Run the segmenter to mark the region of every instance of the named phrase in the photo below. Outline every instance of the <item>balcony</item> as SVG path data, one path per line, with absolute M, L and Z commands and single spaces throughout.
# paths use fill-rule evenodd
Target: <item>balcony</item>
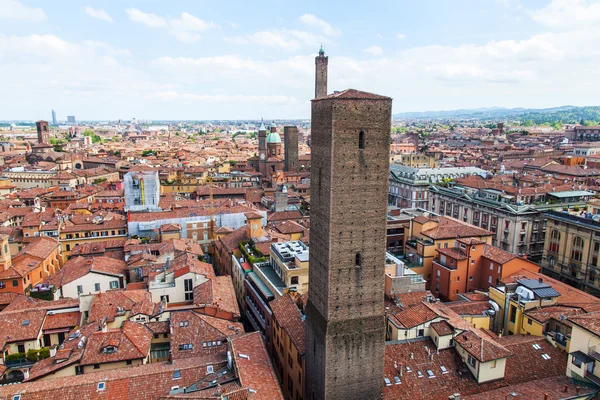
M 456 270 L 457 268 L 457 266 L 455 265 L 451 265 L 447 263 L 442 263 L 442 262 L 438 260 L 434 260 L 434 264 L 435 263 L 449 270 Z
M 6 360 L 4 361 L 4 365 L 8 368 L 16 368 L 27 367 L 31 366 L 35 363 L 25 358 L 21 358 L 23 359 L 13 360 Z
M 600 385 L 600 377 L 598 377 L 591 372 L 586 370 L 585 377 L 586 378 L 591 381 L 597 385 Z

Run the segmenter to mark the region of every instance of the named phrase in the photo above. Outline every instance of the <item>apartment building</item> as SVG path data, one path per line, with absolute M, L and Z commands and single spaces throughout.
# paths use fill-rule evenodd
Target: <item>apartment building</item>
M 411 232 L 412 236 L 406 241 L 405 252 L 408 267 L 416 273 L 421 275 L 428 281 L 428 288 L 432 281 L 432 275 L 433 261 L 436 256 L 436 249 L 442 249 L 453 248 L 458 246 L 457 240 L 473 238 L 485 243 L 491 244 L 493 233 L 485 229 L 474 226 L 453 218 L 444 216 L 433 217 L 419 216 L 411 220 Z
M 435 249 L 438 254 L 433 263 L 432 294 L 445 300 L 455 301 L 459 299 L 459 294 L 471 292 L 479 290 L 486 291 L 490 285 L 497 284 L 501 279 L 522 269 L 527 269 L 537 273 L 540 269 L 539 265 L 489 244 L 472 238 L 458 239 L 456 247 L 440 248 Z
M 549 211 L 543 215 L 547 218 L 547 227 L 544 246 L 544 255 L 541 263 L 543 273 L 566 282 L 579 289 L 600 296 L 600 222 L 591 218 L 586 218 L 562 212 Z
M 415 168 L 408 166 L 397 164 L 390 164 L 388 204 L 402 208 L 415 208 L 428 209 L 430 193 L 427 191 L 432 184 L 444 182 L 444 180 L 474 175 L 487 175 L 488 171 L 473 167 L 430 168 Z

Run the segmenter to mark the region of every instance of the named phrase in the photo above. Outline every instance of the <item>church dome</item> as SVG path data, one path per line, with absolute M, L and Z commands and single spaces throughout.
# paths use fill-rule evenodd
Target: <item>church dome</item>
M 281 139 L 279 134 L 276 132 L 272 132 L 268 134 L 266 139 L 267 143 L 281 143 Z

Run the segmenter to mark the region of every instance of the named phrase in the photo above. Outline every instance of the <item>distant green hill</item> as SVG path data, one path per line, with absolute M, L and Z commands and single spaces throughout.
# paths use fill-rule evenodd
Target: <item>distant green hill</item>
M 468 109 L 444 111 L 411 112 L 394 114 L 394 119 L 443 119 L 462 120 L 473 119 L 491 121 L 505 121 L 520 122 L 526 125 L 552 124 L 558 122 L 565 124 L 579 124 L 582 120 L 589 124 L 600 123 L 600 106 L 587 106 L 583 107 L 569 106 L 558 107 L 545 109 L 503 108 L 494 108 Z

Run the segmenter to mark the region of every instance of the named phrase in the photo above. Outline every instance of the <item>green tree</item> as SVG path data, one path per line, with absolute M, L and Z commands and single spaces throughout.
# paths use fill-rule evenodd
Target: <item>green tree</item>
M 442 178 L 442 180 L 439 184 L 439 186 L 446 187 L 448 187 L 451 182 L 452 182 L 452 178 Z
M 155 154 L 153 150 L 144 150 L 141 155 L 143 156 L 141 157 L 154 156 Z

